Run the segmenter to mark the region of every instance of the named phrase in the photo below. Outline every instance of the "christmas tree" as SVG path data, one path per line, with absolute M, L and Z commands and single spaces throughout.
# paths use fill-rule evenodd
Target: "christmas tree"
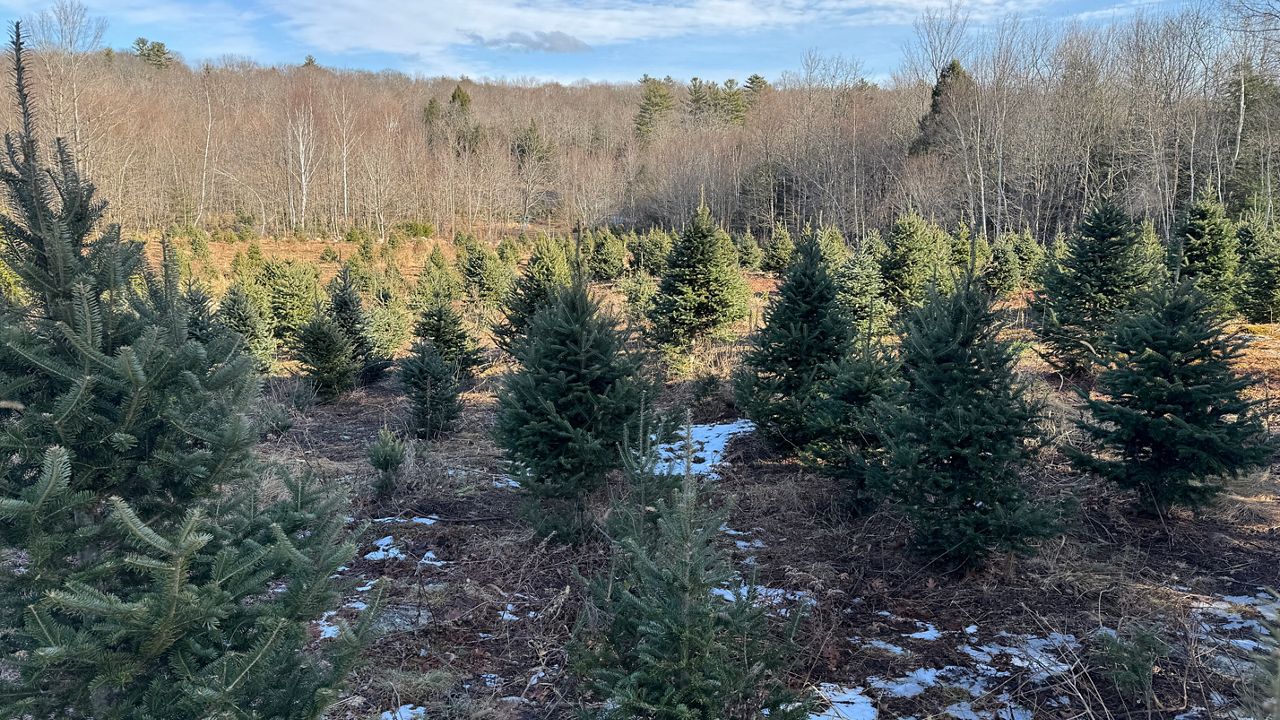
M 1034 458 L 1040 404 L 1016 374 L 1017 351 L 1013 342 L 999 337 L 1001 328 L 990 295 L 969 278 L 953 294 L 930 293 L 925 304 L 903 316 L 900 357 L 904 387 L 899 406 L 884 408 L 881 437 L 889 450 L 889 477 L 895 494 L 914 524 L 913 547 L 922 554 L 956 567 L 976 565 L 995 552 L 1027 552 L 1033 540 L 1052 531 L 1047 511 L 1031 502 L 1025 493 L 1021 477 Z
M 761 267 L 766 271 L 778 273 L 784 272 L 790 264 L 796 247 L 787 227 L 779 221 L 774 226 L 767 242 L 764 246 Z
M 447 260 L 441 247 L 437 244 L 433 249 L 417 279 L 410 303 L 412 309 L 419 311 L 439 302 L 453 302 L 462 298 L 462 280 Z
M 1251 322 L 1266 323 L 1280 322 L 1280 234 L 1273 230 L 1257 230 L 1252 240 L 1250 250 L 1244 264 L 1245 274 L 1244 286 L 1238 304 Z
M 459 396 L 461 389 L 460 377 L 462 373 L 457 363 L 445 358 L 434 343 L 427 339 L 419 339 L 413 346 L 409 355 L 401 363 L 401 379 L 413 409 L 412 417 L 414 430 L 417 436 L 424 439 L 435 439 L 449 430 L 461 413 L 462 405 Z
M 1049 351 L 1049 360 L 1066 374 L 1076 376 L 1088 373 L 1093 367 L 1092 359 L 1107 328 L 1133 306 L 1139 296 L 1151 288 L 1151 270 L 1138 242 L 1138 230 L 1131 218 L 1112 202 L 1104 200 L 1091 209 L 1078 234 L 1069 239 L 1065 258 L 1051 264 L 1044 277 L 1043 289 L 1032 302 L 1040 317 L 1040 332 Z
M 642 234 L 628 236 L 634 238 L 633 243 L 629 248 L 635 270 L 655 276 L 659 276 L 666 270 L 667 260 L 673 246 L 673 240 L 670 234 L 659 228 L 653 228 Z
M 340 324 L 326 312 L 317 312 L 313 317 L 299 332 L 297 356 L 302 368 L 304 376 L 311 383 L 321 402 L 332 402 L 355 387 L 362 365 L 355 359 L 356 351 L 349 336 Z
M 61 141 L 54 146 L 52 167 L 39 164 L 46 151 L 36 141 L 20 26 L 14 26 L 13 50 L 20 130 L 7 138 L 8 150 L 0 175 L 10 205 L 0 221 L 7 243 L 4 261 L 20 277 L 25 304 L 0 310 L 0 385 L 6 389 L 0 443 L 7 461 L 0 475 L 0 546 L 19 550 L 22 572 L 0 572 L 0 717 L 169 718 L 253 717 L 310 720 L 323 715 L 356 658 L 367 625 L 322 648 L 309 647 L 308 624 L 338 601 L 331 575 L 355 550 L 344 529 L 342 499 L 299 479 L 288 479 L 281 502 L 266 503 L 246 411 L 258 392 L 259 376 L 238 335 L 214 326 L 199 340 L 170 255 L 158 273 L 147 265 L 141 244 L 121 240 L 119 228 L 100 224 L 106 209 Z
M 627 337 L 616 320 L 605 313 L 580 280 L 557 294 L 553 302 L 532 317 L 526 336 L 512 348 L 519 368 L 506 379 L 498 398 L 499 409 L 495 437 L 525 487 L 538 499 L 568 502 L 569 522 L 580 510 L 580 500 L 600 487 L 607 473 L 619 465 L 618 447 L 625 435 L 634 431 L 642 401 L 656 396 L 656 388 L 644 370 L 641 356 L 628 351 Z
M 549 302 L 556 294 L 570 284 L 570 266 L 564 243 L 560 240 L 543 237 L 536 242 L 532 255 L 507 299 L 504 322 L 495 328 L 494 332 L 498 345 L 508 351 L 521 338 L 532 316 Z
M 265 260 L 258 275 L 257 283 L 264 289 L 277 338 L 289 344 L 295 343 L 301 329 L 311 319 L 322 296 L 319 284 L 319 275 L 316 266 L 292 260 L 273 259 Z
M 237 282 L 230 287 L 219 304 L 216 320 L 229 330 L 239 334 L 244 342 L 245 351 L 257 361 L 262 369 L 269 370 L 274 366 L 277 343 L 273 334 L 270 320 L 241 284 Z
M 1087 399 L 1092 417 L 1081 425 L 1104 453 L 1096 456 L 1075 451 L 1072 458 L 1082 467 L 1137 493 L 1143 508 L 1163 515 L 1172 505 L 1200 506 L 1221 490 L 1220 481 L 1268 463 L 1273 450 L 1258 411 L 1258 403 L 1242 396 L 1254 381 L 1236 374 L 1231 364 L 1243 354 L 1245 340 L 1225 330 L 1215 301 L 1186 279 L 1176 286 L 1159 288 L 1138 312 L 1122 318 L 1104 338 L 1097 387 L 1100 397 Z
M 838 291 L 819 237 L 807 232 L 797 247 L 796 254 L 764 316 L 764 325 L 753 337 L 735 381 L 736 396 L 747 415 L 778 444 L 785 447 L 801 448 L 811 440 L 810 426 L 815 386 L 827 379 L 831 365 L 846 355 L 851 347 L 851 328 L 839 302 Z
M 461 380 L 467 380 L 473 377 L 476 369 L 481 365 L 483 359 L 477 342 L 467 331 L 463 323 L 463 318 L 451 304 L 439 302 L 425 309 L 414 329 L 415 340 L 429 342 L 445 361 L 455 366 Z
M 626 269 L 627 252 L 624 238 L 616 235 L 606 227 L 592 234 L 592 251 L 590 255 L 590 269 L 592 277 L 596 280 L 607 282 L 615 280 L 622 276 Z
M 1235 302 L 1239 295 L 1241 284 L 1239 244 L 1235 226 L 1227 216 L 1225 208 L 1210 191 L 1206 190 L 1188 210 L 1178 249 L 1181 257 L 1180 278 L 1195 280 L 1202 291 L 1217 303 L 1222 312 L 1233 313 L 1236 309 Z
M 836 280 L 840 305 L 850 325 L 854 338 L 880 337 L 889 330 L 890 307 L 885 295 L 885 290 L 876 243 L 865 241 L 850 253 L 848 260 L 837 271 Z
M 1021 263 L 1014 240 L 1008 236 L 1003 236 L 992 246 L 990 259 L 982 272 L 983 284 L 998 298 L 1005 298 L 1012 294 L 1022 286 L 1023 278 Z
M 674 347 L 686 346 L 698 338 L 745 318 L 747 311 L 748 288 L 737 265 L 732 241 L 714 222 L 706 205 L 702 204 L 694 218 L 680 235 L 670 255 L 650 317 L 656 337 L 662 344 Z
M 911 212 L 897 218 L 891 230 L 887 243 L 888 250 L 882 266 L 886 292 L 891 304 L 896 308 L 918 307 L 923 301 L 932 285 L 945 289 L 952 282 L 950 238 L 941 229 L 930 223 L 917 213 Z
M 756 271 L 760 270 L 763 260 L 763 251 L 753 234 L 748 230 L 737 237 L 735 243 L 740 267 L 745 270 Z
M 364 309 L 362 298 L 356 288 L 349 268 L 344 266 L 328 285 L 329 306 L 328 313 L 341 329 L 352 347 L 352 360 L 359 369 L 358 377 L 363 384 L 377 381 L 391 364 L 390 357 L 379 352 L 376 347 L 370 321 Z

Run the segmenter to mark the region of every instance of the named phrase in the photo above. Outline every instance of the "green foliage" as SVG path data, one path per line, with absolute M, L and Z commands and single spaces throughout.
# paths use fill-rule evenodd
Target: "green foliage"
M 628 319 L 633 322 L 638 322 L 648 317 L 652 311 L 654 301 L 659 289 L 659 283 L 658 279 L 642 271 L 638 271 L 623 278 L 619 284 L 619 289 L 623 295 Z
M 321 298 L 318 269 L 313 265 L 292 260 L 273 259 L 265 260 L 258 275 L 257 283 L 264 288 L 273 321 L 273 327 L 276 337 L 287 343 L 295 342 L 302 327 L 310 321 Z
M 740 267 L 746 270 L 757 271 L 761 269 L 764 254 L 762 249 L 752 233 L 748 230 L 736 238 L 735 243 Z
M 910 212 L 896 219 L 887 241 L 887 253 L 882 265 L 886 294 L 893 307 L 901 309 L 920 307 L 932 286 L 942 289 L 948 288 L 952 282 L 951 239 L 947 234 L 915 212 Z
M 172 65 L 176 60 L 172 53 L 162 41 L 150 41 L 143 37 L 137 37 L 134 42 L 132 48 L 134 55 L 150 66 L 159 69 L 165 69 Z
M 748 288 L 737 265 L 732 241 L 712 220 L 709 209 L 704 204 L 678 239 L 670 255 L 650 317 L 656 338 L 662 344 L 674 347 L 687 346 L 700 337 L 745 318 L 747 311 Z
M 561 290 L 569 285 L 571 279 L 570 266 L 564 242 L 556 239 L 544 237 L 537 240 L 531 256 L 507 299 L 503 323 L 493 329 L 498 345 L 509 352 L 515 343 L 524 336 L 525 329 L 535 313 L 549 303 Z
M 331 245 L 326 245 L 321 252 L 319 259 L 320 263 L 333 264 L 337 264 L 341 262 L 341 256 L 335 247 Z
M 786 271 L 790 264 L 795 250 L 795 245 L 787 228 L 783 223 L 779 222 L 774 225 L 768 241 L 763 245 L 762 269 L 770 272 L 781 273 Z
M 356 359 L 356 351 L 346 330 L 327 312 L 317 313 L 299 332 L 297 353 L 304 375 L 310 382 L 322 402 L 331 402 L 354 388 L 362 366 Z
M 1002 236 L 991 248 L 990 259 L 982 273 L 983 283 L 997 298 L 1009 297 L 1023 285 L 1023 273 L 1020 259 L 1014 239 L 1008 236 Z
M 452 427 L 463 409 L 460 399 L 461 386 L 460 377 L 462 373 L 456 362 L 445 359 L 434 343 L 426 339 L 420 339 L 413 345 L 410 355 L 401 362 L 401 378 L 413 410 L 413 425 L 415 433 L 419 438 L 431 440 L 440 437 Z
M 1052 533 L 1050 513 L 1030 501 L 1023 490 L 1021 476 L 1034 458 L 1040 404 L 1016 375 L 1017 350 L 1012 342 L 998 337 L 1001 329 L 990 295 L 968 280 L 952 294 L 931 293 L 924 305 L 905 313 L 900 357 L 905 388 L 899 405 L 885 408 L 882 436 L 889 449 L 890 477 L 895 493 L 914 524 L 913 547 L 922 554 L 960 567 L 978 564 L 995 552 L 1029 552 L 1032 540 Z
M 961 224 L 954 235 L 948 236 L 950 247 L 951 276 L 961 277 L 967 274 L 971 266 L 976 274 L 980 275 L 985 272 L 991 260 L 992 252 L 992 245 L 983 234 L 973 235 L 967 224 Z
M 412 327 L 406 308 L 400 301 L 373 302 L 368 314 L 368 334 L 372 347 L 371 359 L 389 363 L 390 359 L 410 340 Z M 370 370 L 380 373 L 387 369 L 386 365 L 374 365 L 366 364 L 362 377 L 368 379 Z
M 791 266 L 783 278 L 774 299 L 765 312 L 763 326 L 752 338 L 735 381 L 735 390 L 739 404 L 747 414 L 775 443 L 785 447 L 800 448 L 812 440 L 810 422 L 817 386 L 828 379 L 831 366 L 848 353 L 852 342 L 851 329 L 838 298 L 838 290 L 819 237 L 807 232 L 802 238 Z
M 449 264 L 440 246 L 436 244 L 418 277 L 411 299 L 411 307 L 419 310 L 441 302 L 453 302 L 462 298 L 462 279 L 456 270 Z
M 1238 303 L 1250 322 L 1269 323 L 1280 322 L 1280 234 L 1273 231 L 1256 231 L 1244 263 L 1245 276 L 1244 287 Z
M 216 320 L 229 330 L 239 334 L 244 343 L 244 351 L 257 360 L 261 368 L 268 369 L 274 367 L 277 342 L 272 332 L 271 323 L 263 308 L 252 298 L 241 283 L 235 283 L 228 290 L 220 302 Z
M 406 221 L 399 224 L 399 229 L 407 235 L 412 238 L 430 239 L 435 237 L 436 229 L 434 223 L 423 221 Z
M 1072 457 L 1082 468 L 1138 493 L 1142 507 L 1162 514 L 1174 505 L 1201 506 L 1221 490 L 1218 480 L 1264 465 L 1273 451 L 1258 411 L 1258 403 L 1242 396 L 1253 380 L 1235 374 L 1231 363 L 1242 355 L 1245 342 L 1240 336 L 1227 333 L 1213 301 L 1188 280 L 1175 287 L 1158 289 L 1140 311 L 1119 320 L 1103 339 L 1097 388 L 1100 397 L 1086 400 L 1093 419 L 1083 421 L 1081 427 L 1106 453 L 1096 456 L 1073 450 Z
M 522 253 L 521 243 L 514 238 L 508 236 L 502 238 L 499 242 L 496 252 L 502 262 L 513 268 L 519 265 L 521 259 Z
M 1153 221 L 1148 218 L 1143 220 L 1140 226 L 1138 238 L 1138 244 L 1139 262 L 1150 274 L 1153 287 L 1168 282 L 1170 276 L 1169 269 L 1169 251 L 1157 232 Z
M 674 242 L 670 234 L 659 228 L 653 228 L 640 235 L 633 234 L 627 235 L 631 243 L 628 249 L 632 257 L 634 268 L 639 271 L 654 276 L 659 276 L 665 271 L 667 264 L 667 259 L 671 252 Z
M 846 317 L 855 338 L 878 337 L 888 332 L 891 309 L 885 295 L 884 283 L 874 243 L 864 242 L 850 253 L 849 257 L 836 272 L 839 303 Z
M 663 719 L 700 718 L 797 720 L 808 716 L 812 698 L 788 690 L 786 673 L 791 651 L 790 636 L 774 637 L 769 628 L 768 617 L 755 590 L 737 590 L 743 583 L 716 542 L 724 515 L 710 510 L 698 495 L 696 479 L 687 475 L 680 490 L 655 499 L 642 490 L 659 484 L 651 461 L 630 464 L 628 475 L 632 496 L 614 503 L 618 516 L 641 519 L 615 534 L 610 567 L 605 575 L 589 583 L 590 599 L 585 621 L 577 630 L 572 651 L 573 667 L 595 699 L 607 704 L 603 717 Z
M 122 241 L 117 226 L 100 226 L 106 209 L 62 143 L 55 146 L 53 167 L 40 166 L 47 151 L 36 142 L 20 28 L 15 26 L 13 52 L 20 124 L 0 174 L 10 204 L 0 218 L 6 242 L 3 259 L 24 287 L 22 307 L 0 307 L 0 394 L 12 405 L 1 413 L 0 546 L 17 552 L 22 572 L 0 572 L 0 716 L 8 718 L 185 718 L 249 717 L 309 720 L 322 716 L 359 654 L 361 629 L 319 648 L 311 645 L 307 625 L 339 599 L 330 577 L 354 550 L 344 528 L 342 499 L 301 480 L 285 478 L 286 497 L 266 503 L 246 412 L 257 396 L 260 378 L 239 337 L 207 321 L 206 300 L 180 290 L 175 261 L 168 251 L 158 272 L 146 265 L 141 244 Z
M 472 100 L 470 94 L 463 88 L 461 84 L 457 84 L 451 94 L 449 102 L 450 107 L 462 113 L 467 113 L 470 109 Z
M 1063 372 L 1077 377 L 1092 370 L 1092 359 L 1106 330 L 1120 317 L 1131 309 L 1139 297 L 1151 289 L 1153 269 L 1145 263 L 1134 222 L 1115 204 L 1105 200 L 1093 207 L 1078 233 L 1067 242 L 1066 256 L 1051 265 L 1045 275 L 1043 289 L 1032 302 L 1040 317 L 1040 332 L 1049 351 L 1049 360 Z
M 364 309 L 362 299 L 354 284 L 350 269 L 344 266 L 332 280 L 328 288 L 329 301 L 327 314 L 337 323 L 352 347 L 352 360 L 359 369 L 358 377 L 362 383 L 371 383 L 379 379 L 391 363 L 389 354 L 382 354 L 377 348 L 369 319 Z
M 395 488 L 396 477 L 406 458 L 406 446 L 388 429 L 384 427 L 379 432 L 376 441 L 370 444 L 367 449 L 367 456 L 371 466 L 378 472 L 378 480 L 375 487 L 375 492 L 380 499 L 388 499 Z
M 1032 234 L 1030 229 L 1025 229 L 1013 237 L 1014 244 L 1021 273 L 1022 288 L 1034 288 L 1040 285 L 1048 258 L 1048 253 Z
M 839 479 L 850 507 L 856 510 L 864 510 L 886 491 L 886 450 L 877 413 L 884 407 L 894 407 L 902 391 L 897 362 L 882 344 L 869 339 L 858 343 L 855 350 L 831 365 L 826 372 L 826 379 L 817 385 L 809 419 L 811 441 L 805 452 L 805 462 Z
M 597 280 L 607 282 L 615 280 L 622 276 L 626 269 L 627 251 L 624 238 L 615 234 L 607 228 L 603 228 L 588 235 L 592 249 L 589 267 L 592 277 Z
M 507 293 L 514 279 L 514 272 L 511 266 L 504 262 L 492 248 L 477 241 L 472 236 L 460 234 L 455 240 L 457 247 L 456 266 L 461 277 L 463 290 L 466 295 L 483 303 L 490 304 L 500 303 Z
M 1180 277 L 1196 281 L 1200 289 L 1218 304 L 1219 309 L 1229 314 L 1236 311 L 1235 301 L 1239 295 L 1241 284 L 1239 244 L 1235 226 L 1227 216 L 1225 208 L 1210 191 L 1206 191 L 1189 209 L 1182 231 L 1181 244 L 1179 248 L 1182 262 Z
M 1120 695 L 1129 702 L 1150 702 L 1153 680 L 1157 663 L 1169 656 L 1170 649 L 1155 630 L 1148 628 L 1138 628 L 1131 640 L 1116 635 L 1102 634 L 1098 636 L 1097 645 L 1091 654 L 1095 665 L 1099 668 L 1102 677 L 1109 679 Z
M 642 95 L 639 109 L 634 121 L 635 134 L 642 142 L 648 140 L 668 120 L 675 108 L 675 100 L 670 81 L 660 81 L 645 75 L 641 81 Z
M 498 418 L 494 436 L 515 471 L 536 498 L 578 501 L 601 486 L 606 474 L 620 464 L 617 448 L 625 435 L 634 432 L 643 400 L 657 395 L 655 385 L 645 372 L 641 356 L 628 350 L 627 338 L 616 320 L 605 313 L 580 281 L 559 292 L 553 302 L 532 317 L 526 336 L 512 348 L 519 368 L 505 380 L 498 398 Z
M 454 365 L 460 379 L 470 379 L 483 360 L 478 344 L 466 330 L 462 317 L 451 304 L 437 303 L 424 310 L 414 330 L 415 340 L 429 342 L 445 361 Z

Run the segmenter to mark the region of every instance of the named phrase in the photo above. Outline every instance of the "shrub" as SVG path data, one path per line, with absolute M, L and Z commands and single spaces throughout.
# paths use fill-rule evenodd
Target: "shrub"
M 375 488 L 376 496 L 382 499 L 389 499 L 395 488 L 396 477 L 406 458 L 406 446 L 388 429 L 384 427 L 379 431 L 376 441 L 370 444 L 367 449 L 367 454 L 370 464 L 378 473 L 378 479 Z

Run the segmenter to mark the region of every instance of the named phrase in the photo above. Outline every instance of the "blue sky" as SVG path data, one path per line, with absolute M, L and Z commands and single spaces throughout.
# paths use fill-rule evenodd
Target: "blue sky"
M 754 71 L 774 79 L 780 72 L 797 68 L 808 49 L 857 59 L 870 77 L 885 77 L 898 67 L 903 45 L 912 36 L 912 20 L 924 9 L 945 5 L 943 0 L 371 0 L 84 0 L 91 14 L 107 19 L 106 45 L 123 49 L 139 36 L 162 41 L 192 63 L 236 54 L 267 64 L 298 63 L 309 53 L 324 65 L 374 70 L 393 69 L 411 74 L 559 80 L 633 80 L 642 75 L 743 79 Z M 1030 20 L 1102 22 L 1132 12 L 1165 8 L 1181 0 L 973 0 L 963 3 L 975 30 L 1009 13 Z M 48 5 L 34 0 L 0 0 L 0 8 L 11 17 L 23 17 Z

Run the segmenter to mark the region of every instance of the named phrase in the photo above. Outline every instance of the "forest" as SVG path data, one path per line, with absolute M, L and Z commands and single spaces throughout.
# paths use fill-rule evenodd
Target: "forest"
M 0 720 L 544 720 L 1239 719 L 1280 719 L 1280 216 L 1280 7 L 1272 0 L 1145 8 L 1102 22 L 976 21 L 959 2 L 922 11 L 892 77 L 867 77 L 856 58 L 813 51 L 783 76 L 571 84 L 418 76 L 231 58 L 195 66 L 154 38 L 110 49 L 103 20 L 72 0 L 11 25 L 0 187 Z

